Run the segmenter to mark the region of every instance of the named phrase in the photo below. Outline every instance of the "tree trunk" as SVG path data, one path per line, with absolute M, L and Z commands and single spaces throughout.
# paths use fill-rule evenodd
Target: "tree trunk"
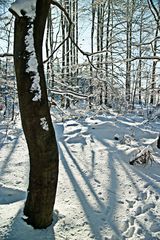
M 95 15 L 96 11 L 95 4 L 95 0 L 92 0 L 92 19 L 91 34 L 91 52 L 93 55 L 94 49 L 94 40 L 95 24 Z M 93 100 L 93 75 L 94 77 L 93 72 L 93 68 L 90 64 L 90 78 L 91 76 L 89 83 L 89 95 L 90 93 L 89 100 L 89 106 L 90 110 L 92 108 Z M 91 59 L 92 65 L 93 63 L 93 56 L 92 54 Z
M 75 23 L 76 31 L 75 36 L 76 34 L 75 38 L 77 46 L 78 45 L 79 39 L 79 31 L 78 26 L 79 26 L 78 22 L 79 20 L 78 19 L 79 15 L 78 11 L 79 9 L 78 5 L 79 7 L 79 0 L 76 0 L 76 18 Z M 76 51 L 75 56 L 75 62 L 78 67 L 78 48 L 76 48 L 75 51 Z M 79 71 L 77 67 L 77 76 Z
M 142 95 L 141 97 L 142 93 L 141 89 L 142 85 L 142 61 L 140 58 L 139 62 L 138 75 L 139 79 L 138 94 L 139 104 L 143 103 L 142 102 Z M 142 4 L 141 6 L 141 10 L 140 23 L 139 40 L 140 44 L 139 51 L 139 55 L 141 58 L 142 54 L 142 47 L 141 43 L 142 44 L 143 28 L 143 13 Z
M 100 19 L 101 21 L 100 16 L 100 6 L 98 3 L 97 10 L 97 52 L 100 52 L 100 22 L 101 24 Z M 101 67 L 100 66 L 100 56 L 98 53 L 97 58 L 97 68 Z
M 49 110 L 46 86 L 42 57 L 42 46 L 44 31 L 46 20 L 49 10 L 50 4 L 50 0 L 37 0 L 36 11 L 36 15 L 34 19 L 31 18 L 26 15 L 20 17 L 16 16 L 15 25 L 14 48 L 14 60 L 16 73 L 19 102 L 22 124 L 29 151 L 30 161 L 30 170 L 28 194 L 24 210 L 24 214 L 28 217 L 26 221 L 35 228 L 45 228 L 52 223 L 53 207 L 54 205 L 56 192 L 58 175 L 58 150 L 54 131 Z M 35 61 L 33 66 L 30 66 L 31 60 Z
M 69 37 L 65 43 L 66 45 L 66 81 L 69 86 L 71 82 L 70 69 L 70 53 L 71 55 L 70 48 L 70 40 Z M 69 0 L 65 0 L 65 8 L 67 12 L 69 15 L 70 17 L 70 2 Z M 66 109 L 70 107 L 70 100 L 66 95 L 66 102 L 65 107 Z M 66 26 L 66 34 L 68 34 L 69 30 L 69 26 L 67 21 L 66 20 L 67 25 Z
M 134 1 L 132 2 L 129 1 L 131 0 L 127 0 L 127 24 L 126 41 L 126 47 L 127 49 L 126 58 L 129 59 L 131 58 L 132 46 L 132 24 L 133 12 L 132 8 L 133 8 L 132 4 L 134 4 Z M 132 62 L 128 61 L 126 63 L 126 101 L 129 103 L 131 99 L 131 63 Z
M 109 104 L 108 103 L 108 88 L 109 72 L 109 67 L 108 62 L 109 58 L 108 60 L 109 54 L 109 44 L 110 32 L 110 28 L 111 12 L 111 2 L 112 1 L 108 0 L 108 9 L 106 29 L 106 53 L 105 57 L 106 65 L 105 63 L 106 73 L 106 82 L 104 87 L 105 89 L 105 105 Z
M 153 104 L 154 104 L 156 99 L 155 97 L 155 93 L 156 79 L 156 71 L 157 61 L 153 61 L 152 69 L 152 73 L 151 86 L 151 90 L 150 103 Z M 156 56 L 157 54 L 157 40 L 156 38 L 158 37 L 159 29 L 159 21 L 158 21 L 155 34 L 155 39 L 153 49 L 153 56 Z

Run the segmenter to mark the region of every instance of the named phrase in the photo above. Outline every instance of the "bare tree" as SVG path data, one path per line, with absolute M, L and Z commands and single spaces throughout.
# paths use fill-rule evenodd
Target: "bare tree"
M 15 16 L 14 56 L 19 102 L 22 124 L 28 146 L 30 159 L 30 171 L 28 193 L 27 199 L 25 204 L 24 213 L 27 217 L 27 222 L 36 228 L 44 228 L 51 224 L 55 199 L 58 175 L 58 152 L 54 129 L 53 128 L 49 110 L 45 79 L 42 58 L 42 46 L 45 24 L 49 12 L 50 4 L 50 0 L 37 0 L 35 6 L 30 4 L 31 2 L 24 1 L 25 7 L 21 9 L 22 5 L 18 5 L 18 1 L 13 4 L 10 10 Z

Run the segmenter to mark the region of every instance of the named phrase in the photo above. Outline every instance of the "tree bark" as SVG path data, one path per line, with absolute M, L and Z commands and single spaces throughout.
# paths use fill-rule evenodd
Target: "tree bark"
M 35 228 L 45 228 L 52 223 L 53 208 L 55 200 L 58 176 L 58 150 L 54 131 L 49 110 L 46 86 L 42 57 L 42 45 L 45 25 L 50 5 L 50 1 L 46 0 L 37 0 L 35 20 L 25 15 L 22 17 L 16 17 L 15 24 L 14 49 L 14 60 L 17 82 L 18 95 L 22 124 L 28 147 L 30 160 L 30 170 L 28 194 L 24 210 L 24 214 L 28 217 L 26 221 Z M 29 60 L 34 53 L 29 51 L 27 47 L 26 38 L 31 32 L 33 28 L 33 39 L 35 54 L 37 61 L 37 66 L 34 71 L 26 71 L 29 64 Z M 39 76 L 39 81 L 41 92 L 41 98 L 37 100 L 33 100 L 36 94 L 36 90 L 31 91 L 31 87 L 33 83 L 33 79 L 37 73 Z

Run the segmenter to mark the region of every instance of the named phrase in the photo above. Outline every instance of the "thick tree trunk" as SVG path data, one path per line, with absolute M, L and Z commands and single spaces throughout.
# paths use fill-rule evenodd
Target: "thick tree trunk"
M 57 185 L 58 173 L 58 152 L 55 135 L 51 120 L 48 104 L 47 92 L 42 59 L 42 44 L 44 31 L 46 20 L 50 5 L 48 0 L 37 0 L 36 13 L 35 19 L 32 19 L 26 16 L 20 17 L 17 16 L 15 22 L 14 56 L 19 101 L 22 124 L 28 146 L 30 159 L 30 170 L 28 194 L 24 210 L 24 214 L 28 217 L 27 222 L 36 228 L 44 228 L 48 226 L 52 223 L 53 206 L 54 206 Z M 37 65 L 33 71 L 29 66 L 35 54 Z M 33 86 L 36 78 L 39 78 L 40 89 L 31 89 Z M 33 43 L 34 49 L 29 50 L 28 44 L 31 44 L 33 39 Z M 29 37 L 34 37 L 30 39 Z

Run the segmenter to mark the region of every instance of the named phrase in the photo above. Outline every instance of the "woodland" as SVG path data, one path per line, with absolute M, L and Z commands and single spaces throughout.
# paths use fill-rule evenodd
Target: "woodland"
M 120 240 L 131 239 L 156 240 L 160 239 L 160 190 L 160 176 L 159 172 L 160 154 L 160 0 L 85 0 L 22 0 L 10 1 L 0 0 L 0 152 L 0 240 L 24 240 L 28 239 L 39 240 L 84 240 L 108 240 Z

